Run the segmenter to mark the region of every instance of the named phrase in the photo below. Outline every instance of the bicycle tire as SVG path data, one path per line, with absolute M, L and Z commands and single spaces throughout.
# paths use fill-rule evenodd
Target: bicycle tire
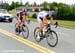
M 57 36 L 57 33 L 54 31 L 53 30 L 48 31 L 48 32 L 50 35 L 48 37 L 46 37 L 46 39 L 49 46 L 51 46 L 51 47 L 55 47 L 57 44 L 58 43 L 58 36 Z M 56 42 L 54 44 L 51 44 L 51 42 L 49 42 L 51 40 L 50 38 L 51 38 L 50 35 L 52 35 L 53 36 L 53 32 L 55 34 L 55 37 L 56 37 Z M 52 33 L 52 34 L 51 33 Z M 49 40 L 50 39 L 50 40 Z
M 40 42 L 41 40 L 42 39 L 37 40 L 37 36 L 38 36 L 36 33 L 36 30 L 37 32 L 38 33 L 40 32 L 37 31 L 39 29 L 39 27 L 36 27 L 34 30 L 34 40 L 35 38 L 36 42 Z
M 28 29 L 27 25 L 24 25 L 22 26 L 22 34 L 24 39 L 27 39 L 29 35 L 29 29 Z M 26 34 L 27 31 L 27 34 Z M 25 32 L 23 33 L 23 32 Z M 25 29 L 24 29 L 25 28 Z M 25 33 L 25 34 L 24 33 Z M 26 34 L 26 35 L 25 34 Z

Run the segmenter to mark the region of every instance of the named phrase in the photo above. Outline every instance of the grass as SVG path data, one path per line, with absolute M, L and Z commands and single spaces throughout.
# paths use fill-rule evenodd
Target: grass
M 75 21 L 71 21 L 63 20 L 54 20 L 55 23 L 56 21 L 60 24 L 58 25 L 65 26 L 72 28 L 75 28 Z M 31 17 L 28 18 L 33 21 L 37 21 L 38 20 Z
M 29 19 L 33 21 L 37 22 L 37 19 L 33 18 L 29 16 Z
M 75 27 L 75 21 L 71 21 L 63 20 L 56 20 L 54 21 L 58 21 L 60 25 L 72 27 Z
M 75 21 L 71 21 L 63 20 L 55 20 L 53 21 L 58 21 L 59 25 L 71 27 L 74 27 L 75 29 Z M 16 14 L 16 11 L 14 10 L 8 12 L 14 16 L 14 18 L 17 17 L 13 14 Z M 38 22 L 37 21 L 37 19 L 30 17 L 29 18 L 30 20 Z
M 14 10 L 9 11 L 10 14 L 15 14 L 17 12 Z

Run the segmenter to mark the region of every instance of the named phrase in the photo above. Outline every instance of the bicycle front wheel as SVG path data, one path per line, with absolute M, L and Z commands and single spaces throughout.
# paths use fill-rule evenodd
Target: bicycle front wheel
M 46 37 L 48 45 L 52 47 L 55 47 L 57 45 L 58 41 L 58 37 L 56 32 L 52 30 L 50 31 L 45 34 L 49 36 L 47 37 Z
M 25 25 L 23 25 L 22 28 L 22 32 L 23 38 L 27 39 L 29 35 L 29 30 L 27 26 Z

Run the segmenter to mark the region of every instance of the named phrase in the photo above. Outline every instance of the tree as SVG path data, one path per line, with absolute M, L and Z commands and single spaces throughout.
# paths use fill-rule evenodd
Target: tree
M 25 6 L 29 6 L 29 2 L 27 1 L 25 4 Z
M 75 8 L 74 7 L 70 7 L 69 5 L 61 3 L 60 4 L 59 2 L 58 7 L 57 19 L 64 20 L 75 20 L 75 14 L 74 16 L 75 12 L 74 10 Z
M 37 6 L 36 2 L 34 2 L 33 6 Z
M 12 3 L 10 7 L 12 8 L 10 9 L 14 9 L 16 6 L 15 7 L 16 4 L 13 0 Z
M 49 4 L 50 10 L 55 10 L 55 8 L 59 5 L 55 2 Z
M 19 2 L 16 2 L 15 6 L 16 4 L 16 7 L 19 7 L 20 6 Z
M 10 8 L 10 6 L 7 2 L 6 6 L 6 10 L 8 10 L 9 12 Z

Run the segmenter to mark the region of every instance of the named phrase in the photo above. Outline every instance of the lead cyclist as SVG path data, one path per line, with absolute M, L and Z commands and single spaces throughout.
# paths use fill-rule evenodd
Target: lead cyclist
M 50 11 L 40 11 L 37 16 L 37 20 L 39 24 L 39 28 L 38 32 L 39 30 L 39 35 L 43 35 L 41 33 L 44 27 L 44 23 L 45 24 L 47 25 L 46 28 L 47 30 L 48 25 L 48 21 L 47 18 L 50 18 L 50 23 L 52 24 L 56 24 L 52 21 L 54 21 L 53 18 L 54 14 Z M 39 36 L 39 38 L 40 38 L 40 37 Z

